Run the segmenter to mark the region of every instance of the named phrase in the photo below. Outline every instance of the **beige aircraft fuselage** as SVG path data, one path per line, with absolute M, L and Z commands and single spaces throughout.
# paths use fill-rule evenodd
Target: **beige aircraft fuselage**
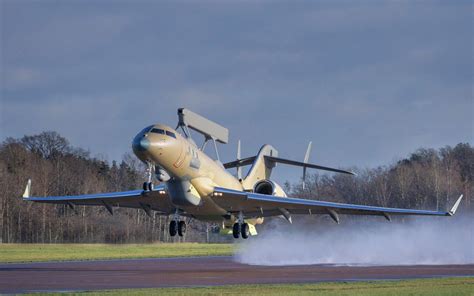
M 215 186 L 238 190 L 244 190 L 243 186 L 239 180 L 231 174 L 219 163 L 212 159 L 204 153 L 193 143 L 168 126 L 160 124 L 157 124 L 152 127 L 158 129 L 173 133 L 175 138 L 165 134 L 153 133 L 151 132 L 138 134 L 134 140 L 133 149 L 138 158 L 147 163 L 152 163 L 156 166 L 163 169 L 170 175 L 171 179 L 166 183 L 171 202 L 181 209 L 201 220 L 212 221 L 221 221 L 223 216 L 227 214 L 227 211 L 221 208 L 214 203 L 211 197 Z

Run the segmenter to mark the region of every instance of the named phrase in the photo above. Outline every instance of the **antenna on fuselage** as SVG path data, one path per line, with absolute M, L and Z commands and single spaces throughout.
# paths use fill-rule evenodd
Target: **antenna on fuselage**
M 304 163 L 308 163 L 310 154 L 311 153 L 312 143 L 311 141 L 310 141 L 307 148 L 304 159 Z M 306 167 L 303 167 L 302 187 L 303 191 L 305 189 L 306 177 Z
M 178 114 L 179 120 L 177 130 L 180 126 L 184 133 L 187 138 L 191 138 L 191 134 L 189 128 L 203 135 L 204 137 L 204 141 L 200 149 L 203 150 L 209 140 L 212 140 L 214 144 L 215 152 L 217 158 L 220 162 L 217 146 L 217 142 L 228 144 L 228 139 L 229 133 L 228 129 L 212 121 L 207 119 L 200 115 L 189 110 L 184 108 L 178 109 Z
M 241 158 L 241 142 L 242 141 L 238 140 L 237 151 L 237 160 L 238 162 Z M 238 166 L 236 167 L 237 173 L 237 177 L 240 181 L 242 178 L 242 166 Z

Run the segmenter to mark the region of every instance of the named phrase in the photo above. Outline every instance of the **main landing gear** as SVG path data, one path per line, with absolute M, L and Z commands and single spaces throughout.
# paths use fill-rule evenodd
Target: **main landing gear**
M 171 237 L 175 237 L 177 233 L 181 237 L 185 235 L 186 231 L 186 222 L 184 221 L 176 221 L 174 220 L 170 222 L 169 229 L 169 233 Z
M 148 167 L 146 171 L 147 175 L 147 179 L 148 181 L 143 183 L 143 190 L 146 191 L 153 191 L 154 187 L 152 180 L 152 176 L 154 169 L 155 171 L 154 165 L 153 165 L 150 163 L 148 163 Z
M 239 217 L 237 221 L 233 226 L 233 236 L 236 240 L 237 239 L 241 236 L 243 239 L 247 239 L 250 235 L 250 229 L 248 223 L 244 222 L 243 216 L 242 213 L 239 213 Z
M 250 236 L 250 232 L 248 223 L 238 224 L 240 223 L 235 223 L 233 226 L 233 237 L 237 239 L 238 239 L 241 235 L 243 239 L 246 239 Z
M 187 222 L 178 220 L 180 219 L 178 210 L 176 210 L 176 212 L 174 215 L 173 219 L 170 223 L 169 228 L 169 233 L 171 237 L 175 237 L 177 233 L 181 237 L 185 235 L 186 231 L 186 223 Z

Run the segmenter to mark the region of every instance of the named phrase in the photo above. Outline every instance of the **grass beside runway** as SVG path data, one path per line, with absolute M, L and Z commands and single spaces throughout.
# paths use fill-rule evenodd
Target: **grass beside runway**
M 121 245 L 113 244 L 0 244 L 0 263 L 27 262 L 60 261 L 87 260 L 110 259 L 158 258 L 169 257 L 213 256 L 233 255 L 233 244 L 210 244 L 188 243 L 157 243 L 155 244 L 125 244 Z
M 79 295 L 157 295 L 169 295 L 173 296 L 182 295 L 278 295 L 307 295 L 330 296 L 342 296 L 346 295 L 357 296 L 394 296 L 399 295 L 422 296 L 439 296 L 446 295 L 469 296 L 474 295 L 474 277 L 459 278 L 422 279 L 410 280 L 384 281 L 350 282 L 304 284 L 272 285 L 239 285 L 212 287 L 185 288 L 134 289 L 99 291 L 72 293 Z

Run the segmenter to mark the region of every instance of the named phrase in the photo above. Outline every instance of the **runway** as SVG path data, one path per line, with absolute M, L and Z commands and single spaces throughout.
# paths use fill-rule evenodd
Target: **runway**
M 346 266 L 324 265 L 290 266 L 254 266 L 237 263 L 233 261 L 232 257 L 194 257 L 190 258 L 142 259 L 43 263 L 7 264 L 0 264 L 0 293 L 18 293 L 48 291 L 78 291 L 108 289 L 132 288 L 173 287 L 245 284 L 307 283 L 329 281 L 345 281 L 422 278 L 462 276 L 474 276 L 474 264 L 468 265 L 429 265 L 407 266 Z

